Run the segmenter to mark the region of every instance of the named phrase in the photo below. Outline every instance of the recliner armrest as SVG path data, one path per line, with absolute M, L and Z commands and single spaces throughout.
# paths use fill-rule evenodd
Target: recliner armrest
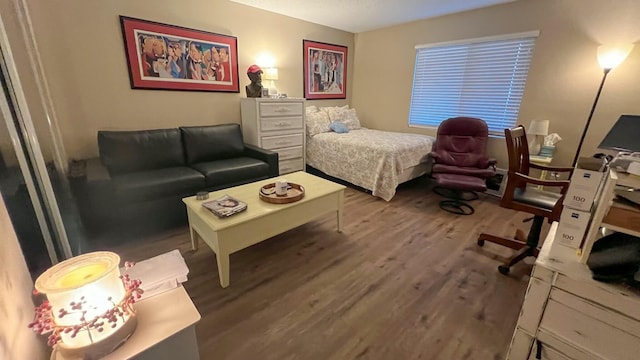
M 486 158 L 488 159 L 484 159 L 478 162 L 478 167 L 481 168 L 485 168 L 494 167 L 494 170 L 498 161 L 494 158 Z
M 279 176 L 279 162 L 278 153 L 249 144 L 245 143 L 244 148 L 243 155 L 261 160 L 265 162 L 269 165 L 269 173 L 270 177 L 275 177 Z

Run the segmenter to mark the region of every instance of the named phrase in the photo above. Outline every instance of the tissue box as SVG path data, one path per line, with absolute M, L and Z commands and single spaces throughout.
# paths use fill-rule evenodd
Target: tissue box
M 141 299 L 147 298 L 171 289 L 175 288 L 183 282 L 187 281 L 187 277 L 189 270 L 180 252 L 176 249 L 166 253 L 138 262 L 131 269 L 121 269 L 121 273 L 127 274 L 133 279 L 138 279 L 142 282 L 140 287 L 144 292 Z
M 539 155 L 539 156 L 546 157 L 553 157 L 554 149 L 555 151 L 555 146 L 551 145 L 543 145 L 541 148 Z
M 579 248 L 585 235 L 591 216 L 590 212 L 576 210 L 565 207 L 562 212 L 556 233 L 554 242 L 563 245 L 574 248 Z

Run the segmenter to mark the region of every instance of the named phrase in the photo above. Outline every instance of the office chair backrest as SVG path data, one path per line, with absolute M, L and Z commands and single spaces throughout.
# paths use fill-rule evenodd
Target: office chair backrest
M 525 175 L 529 175 L 529 157 L 528 142 L 526 136 L 525 128 L 521 125 L 520 125 L 512 129 L 504 129 L 507 147 L 509 163 L 509 167 L 508 171 L 510 176 L 513 173 L 518 172 Z
M 467 117 L 456 117 L 447 119 L 440 124 L 438 128 L 436 140 L 433 148 L 433 152 L 437 153 L 439 157 L 437 162 L 441 164 L 465 167 L 475 167 L 487 160 L 488 127 L 484 121 L 480 119 Z

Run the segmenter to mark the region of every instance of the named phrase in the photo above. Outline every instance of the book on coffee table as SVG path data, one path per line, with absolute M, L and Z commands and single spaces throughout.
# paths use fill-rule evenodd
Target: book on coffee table
M 202 205 L 209 210 L 215 215 L 221 218 L 229 217 L 230 216 L 243 211 L 247 209 L 247 204 L 229 195 L 225 195 L 220 198 L 208 201 L 202 203 Z

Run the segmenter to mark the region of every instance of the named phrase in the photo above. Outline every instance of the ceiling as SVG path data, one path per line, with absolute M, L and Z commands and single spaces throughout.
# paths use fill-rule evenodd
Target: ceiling
M 358 33 L 422 19 L 450 14 L 515 1 L 517 0 L 316 0 L 312 1 L 304 0 L 231 0 L 231 1 L 310 22 L 354 33 Z

